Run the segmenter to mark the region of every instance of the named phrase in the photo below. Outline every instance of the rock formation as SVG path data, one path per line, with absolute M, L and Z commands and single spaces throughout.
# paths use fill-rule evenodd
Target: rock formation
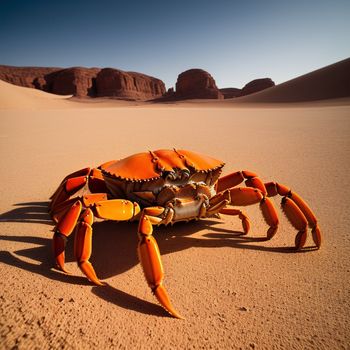
M 90 96 L 92 97 L 96 96 L 96 91 L 95 84 L 96 76 L 101 69 L 95 68 L 88 68 L 74 67 L 60 70 L 53 73 L 48 78 L 51 87 L 50 92 L 61 95 L 72 95 L 80 97 Z
M 39 90 L 49 91 L 47 84 L 48 84 L 46 77 L 50 74 L 56 71 L 60 70 L 60 68 L 44 67 L 17 67 L 0 65 L 0 79 L 7 82 L 20 86 L 41 89 Z
M 64 69 L 60 68 L 22 67 L 0 66 L 0 79 L 16 85 L 34 88 L 61 95 L 72 95 L 82 97 L 108 96 L 138 100 L 145 100 L 159 98 L 166 92 L 165 85 L 161 80 L 140 73 L 130 72 L 125 72 L 120 70 L 109 68 L 102 69 L 96 68 L 73 67 Z
M 179 75 L 176 84 L 176 91 L 175 95 L 177 99 L 223 99 L 224 97 L 217 87 L 215 81 L 211 75 L 207 72 L 201 69 L 191 69 L 184 72 Z
M 172 96 L 173 94 L 174 96 L 175 90 L 174 92 L 174 87 L 170 87 L 170 89 L 169 87 L 166 93 L 166 95 Z
M 96 86 L 97 96 L 103 97 L 104 96 L 113 96 L 123 98 L 144 100 L 153 99 L 161 96 L 166 92 L 165 84 L 160 80 L 140 73 L 130 72 L 125 72 L 120 70 L 109 68 L 104 68 L 96 75 Z
M 225 99 L 230 98 L 238 97 L 241 96 L 241 89 L 235 88 L 223 88 L 218 90 L 220 90 L 220 91 L 223 95 Z
M 241 96 L 249 95 L 250 94 L 266 89 L 270 87 L 275 86 L 275 83 L 269 78 L 262 78 L 260 79 L 256 79 L 250 82 L 243 87 L 241 91 Z

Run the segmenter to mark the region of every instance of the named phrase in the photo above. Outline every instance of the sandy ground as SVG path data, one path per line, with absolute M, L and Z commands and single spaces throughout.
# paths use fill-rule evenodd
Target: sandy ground
M 350 168 L 350 105 L 325 104 L 243 107 L 224 104 L 212 106 L 179 104 L 136 106 L 118 104 L 105 106 L 63 101 L 18 106 L 15 98 L 13 103 L 0 111 L 1 190 L 0 315 L 0 349 L 81 349 L 98 348 L 147 349 L 151 348 L 260 349 L 349 349 L 350 338 L 348 327 L 350 304 L 349 262 L 350 190 L 348 183 Z M 269 242 L 263 240 L 267 227 L 257 206 L 244 208 L 254 225 L 248 237 L 240 236 L 241 228 L 238 218 L 223 216 L 222 220 L 212 219 L 157 228 L 155 235 L 161 250 L 166 275 L 165 285 L 176 308 L 187 319 L 179 320 L 171 317 L 157 304 L 146 283 L 136 253 L 136 223 L 94 223 L 93 254 L 91 260 L 99 277 L 107 282 L 108 286 L 96 287 L 87 281 L 73 261 L 72 240 L 67 244 L 67 266 L 73 275 L 65 275 L 53 269 L 51 242 L 53 225 L 47 213 L 48 198 L 65 175 L 80 168 L 146 150 L 172 147 L 185 148 L 209 154 L 226 162 L 225 172 L 247 169 L 257 172 L 264 180 L 284 183 L 303 196 L 317 214 L 323 234 L 323 244 L 320 250 L 310 249 L 297 253 L 292 250 L 296 233 L 279 209 L 281 224 L 277 235 Z M 314 244 L 309 236 L 307 247 Z

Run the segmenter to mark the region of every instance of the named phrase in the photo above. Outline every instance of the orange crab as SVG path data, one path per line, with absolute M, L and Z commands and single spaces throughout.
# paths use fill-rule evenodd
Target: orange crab
M 285 186 L 274 182 L 263 183 L 255 173 L 248 171 L 239 171 L 220 177 L 224 163 L 214 158 L 187 150 L 172 150 L 161 150 L 139 153 L 117 161 L 110 161 L 92 169 L 86 168 L 68 175 L 62 182 L 51 198 L 50 213 L 56 224 L 53 243 L 56 266 L 65 273 L 64 254 L 67 238 L 75 230 L 74 254 L 80 268 L 90 281 L 98 285 L 102 285 L 89 261 L 92 249 L 92 225 L 95 217 L 106 220 L 125 221 L 138 220 L 138 254 L 147 282 L 160 303 L 172 316 L 181 318 L 180 314 L 175 310 L 163 285 L 164 274 L 158 245 L 152 234 L 153 226 L 210 217 L 221 214 L 238 216 L 242 223 L 244 235 L 248 233 L 250 227 L 249 218 L 241 211 L 230 206 L 245 206 L 259 203 L 264 218 L 269 227 L 266 238 L 271 239 L 276 233 L 279 222 L 275 207 L 269 197 L 278 195 L 282 196 L 282 208 L 288 219 L 298 232 L 295 239 L 296 248 L 301 249 L 305 244 L 307 233 L 307 226 L 311 226 L 313 239 L 318 249 L 321 244 L 321 235 L 317 220 L 311 209 L 300 196 Z M 236 187 L 244 181 L 247 187 Z

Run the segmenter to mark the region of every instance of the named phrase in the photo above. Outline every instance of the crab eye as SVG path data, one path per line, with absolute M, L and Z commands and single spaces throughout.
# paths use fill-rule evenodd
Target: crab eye
M 175 172 L 171 171 L 165 171 L 163 174 L 164 179 L 171 181 L 177 180 L 176 179 L 177 177 Z
M 189 178 L 190 174 L 190 171 L 187 169 L 186 169 L 182 171 L 181 178 L 182 179 L 184 180 Z

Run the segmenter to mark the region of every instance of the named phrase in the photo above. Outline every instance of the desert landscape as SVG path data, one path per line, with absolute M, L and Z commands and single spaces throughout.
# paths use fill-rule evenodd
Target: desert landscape
M 80 69 L 73 72 L 83 78 L 62 80 L 68 82 L 58 95 L 27 87 L 25 79 L 9 78 L 0 81 L 1 165 L 1 238 L 0 349 L 86 349 L 91 348 L 152 349 L 349 349 L 350 339 L 348 328 L 350 305 L 349 261 L 350 191 L 347 181 L 350 168 L 350 58 L 275 86 L 271 84 L 263 90 L 239 97 L 225 96 L 238 90 L 219 91 L 211 74 L 196 70 L 181 76 L 180 87 L 167 92 L 159 81 L 155 87 L 153 78 L 142 75 L 137 85 L 127 84 L 118 90 L 123 96 L 102 96 L 97 93 L 94 98 L 78 96 L 88 84 L 73 84 L 68 81 L 86 81 L 86 72 Z M 135 153 L 173 147 L 210 155 L 225 162 L 224 174 L 241 170 L 255 171 L 264 182 L 275 181 L 286 185 L 303 197 L 316 214 L 322 233 L 322 247 L 316 249 L 309 230 L 305 248 L 297 252 L 294 248 L 295 230 L 282 213 L 279 196 L 273 198 L 280 220 L 278 232 L 270 241 L 265 240 L 267 227 L 258 204 L 242 208 L 251 220 L 252 228 L 247 236 L 242 235 L 242 225 L 237 217 L 222 215 L 220 219 L 213 218 L 154 228 L 154 235 L 159 245 L 165 272 L 165 286 L 176 309 L 185 319 L 175 319 L 159 306 L 146 283 L 137 255 L 137 223 L 105 221 L 94 223 L 92 263 L 106 286 L 95 286 L 84 277 L 74 260 L 73 239 L 69 239 L 66 252 L 66 265 L 71 274 L 67 275 L 54 269 L 52 242 L 54 224 L 48 213 L 49 197 L 67 174 L 87 166 L 96 166 L 111 159 L 120 159 Z M 29 80 L 44 83 L 44 75 Z M 124 75 L 115 71 L 108 71 L 115 77 Z M 204 77 L 203 90 L 194 91 L 193 86 L 200 88 Z M 105 82 L 105 91 L 115 91 Z

